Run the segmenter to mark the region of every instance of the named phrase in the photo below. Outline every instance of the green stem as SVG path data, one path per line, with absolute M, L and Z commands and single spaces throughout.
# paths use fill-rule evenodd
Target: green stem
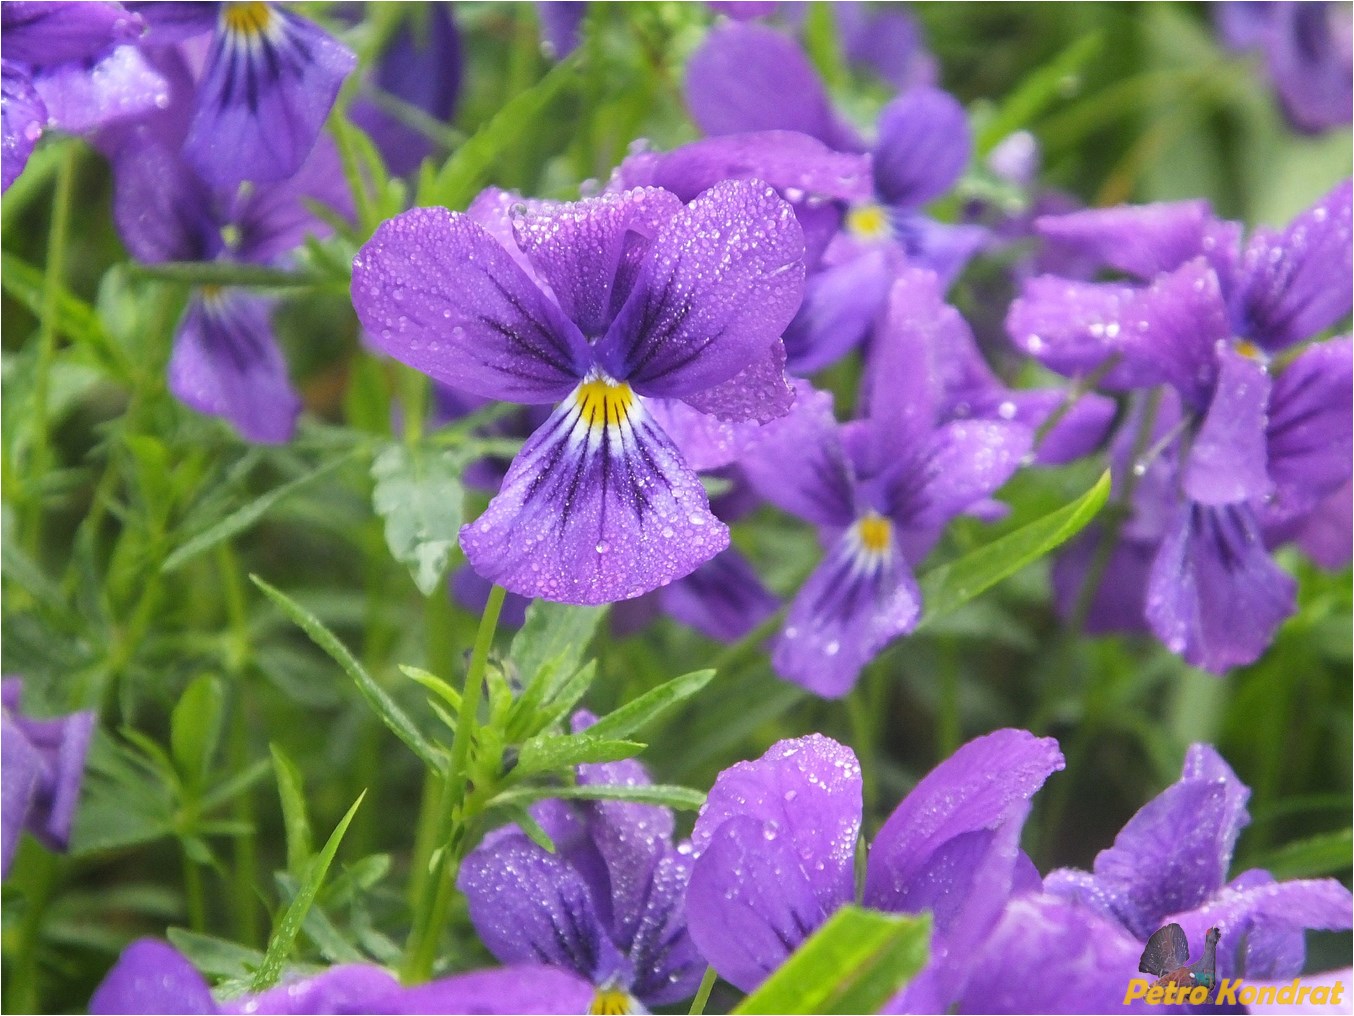
M 42 926 L 53 890 L 58 880 L 58 858 L 44 849 L 36 849 L 33 844 L 27 844 L 29 851 L 19 860 L 27 870 L 25 881 L 27 891 L 23 918 L 18 930 L 18 940 L 13 967 L 7 970 L 3 981 L 5 989 L 5 1012 L 39 1012 L 39 970 L 38 955 Z
M 232 904 L 235 914 L 238 941 L 253 948 L 261 943 L 257 889 L 258 883 L 258 861 L 255 835 L 234 836 L 234 852 Z M 247 766 L 249 757 L 247 705 L 242 682 L 237 684 L 238 699 L 232 722 L 230 753 L 233 772 L 240 772 Z M 244 825 L 253 827 L 256 821 L 253 791 L 247 789 L 236 797 L 233 807 L 234 819 Z
M 28 531 L 31 551 L 36 561 L 40 558 L 44 512 L 41 496 L 41 483 L 50 466 L 51 453 L 48 431 L 48 408 L 50 375 L 56 351 L 58 303 L 63 279 L 66 242 L 69 226 L 78 148 L 72 144 L 64 153 L 58 170 L 48 242 L 47 262 L 43 289 L 37 365 L 33 396 L 33 423 L 34 433 L 31 460 L 32 483 L 37 488 L 29 505 Z
M 702 979 L 697 993 L 689 1010 L 690 1016 L 703 1016 L 704 1010 L 717 978 L 717 973 L 713 967 L 707 967 Z
M 470 817 L 466 799 L 469 786 L 469 765 L 479 704 L 488 657 L 505 595 L 503 587 L 493 586 L 481 619 L 464 685 L 456 730 L 453 737 L 450 758 L 436 818 L 435 857 L 432 876 L 432 892 L 424 894 L 416 915 L 401 973 L 405 983 L 416 983 L 427 980 L 431 974 L 441 930 L 449 908 L 464 839 L 456 834 L 469 825 Z
M 867 819 L 874 814 L 878 796 L 877 791 L 878 782 L 877 778 L 878 762 L 876 755 L 876 718 L 866 701 L 867 684 L 870 678 L 869 669 L 858 686 L 848 697 L 846 701 L 854 748 L 861 765 L 862 779 L 863 811 Z
M 191 858 L 185 848 L 184 853 L 184 880 L 186 905 L 191 929 L 198 933 L 204 933 L 207 925 L 206 914 L 205 889 L 200 866 Z
M 940 666 L 940 692 L 937 722 L 940 758 L 949 758 L 959 746 L 963 735 L 960 714 L 960 689 L 958 647 L 952 638 L 943 638 L 939 644 Z

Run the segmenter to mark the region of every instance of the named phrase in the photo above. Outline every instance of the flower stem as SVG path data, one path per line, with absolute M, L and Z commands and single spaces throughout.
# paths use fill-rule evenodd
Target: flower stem
M 689 1010 L 690 1016 L 703 1016 L 704 1010 L 717 978 L 717 973 L 713 967 L 709 966 L 705 972 L 695 997 Z

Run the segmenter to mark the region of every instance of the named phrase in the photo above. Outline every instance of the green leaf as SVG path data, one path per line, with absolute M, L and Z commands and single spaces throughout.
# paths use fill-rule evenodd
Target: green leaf
M 197 286 L 234 286 L 258 288 L 288 288 L 315 287 L 333 281 L 321 275 L 228 261 L 205 261 L 201 262 L 162 262 L 155 264 L 132 263 L 127 267 L 132 276 Z
M 616 761 L 634 756 L 644 749 L 644 744 L 632 741 L 599 738 L 588 732 L 570 735 L 538 735 L 523 743 L 514 774 L 523 776 L 543 772 L 563 770 L 578 764 Z
M 251 991 L 258 992 L 266 990 L 276 983 L 306 916 L 318 893 L 344 835 L 365 795 L 364 790 L 336 827 L 318 857 L 313 860 L 297 894 L 283 915 L 269 943 L 263 960 L 251 981 Z
M 218 744 L 221 728 L 224 693 L 220 681 L 211 675 L 201 675 L 188 685 L 171 714 L 170 729 L 171 754 L 178 771 L 188 786 L 197 788 L 203 785 Z
M 399 669 L 408 677 L 443 700 L 454 711 L 459 711 L 461 702 L 461 696 L 460 692 L 438 676 L 420 668 L 400 664 Z
M 839 910 L 733 1011 L 740 1014 L 842 1014 L 875 1012 L 921 970 L 928 957 L 931 928 L 930 916 L 893 915 L 848 904 Z
M 300 876 L 312 854 L 313 848 L 302 777 L 298 769 L 276 743 L 269 743 L 283 813 L 287 855 L 287 868 L 293 875 Z
M 462 470 L 460 462 L 450 453 L 398 444 L 385 448 L 376 458 L 370 470 L 374 480 L 373 507 L 384 520 L 386 542 L 393 556 L 408 567 L 416 585 L 425 597 L 440 590 L 452 553 L 456 547 L 463 516 L 464 493 L 460 478 Z
M 555 690 L 543 709 L 537 712 L 534 718 L 534 730 L 543 730 L 552 727 L 566 716 L 591 685 L 596 676 L 597 666 L 595 659 L 580 667 Z M 534 683 L 520 700 L 524 705 L 537 687 Z
M 304 474 L 267 492 L 255 500 L 231 513 L 181 545 L 167 557 L 162 566 L 163 573 L 172 572 L 200 554 L 230 539 L 254 525 L 266 513 L 278 503 L 301 487 L 330 472 L 347 462 L 350 456 L 339 456 Z
M 602 718 L 586 730 L 587 735 L 600 738 L 625 737 L 641 729 L 668 710 L 702 690 L 715 675 L 715 670 L 708 669 L 690 673 L 671 680 L 643 694 Z
M 1107 470 L 1088 492 L 1075 501 L 956 560 L 928 571 L 920 580 L 925 611 L 918 629 L 944 614 L 948 614 L 1030 563 L 1046 555 L 1080 531 L 1104 506 L 1111 490 L 1111 475 Z
M 1320 834 L 1286 845 L 1272 852 L 1257 867 L 1268 869 L 1277 880 L 1309 878 L 1336 875 L 1349 870 L 1354 849 L 1354 831 L 1344 830 Z
M 993 116 L 979 127 L 975 140 L 975 149 L 978 156 L 984 156 L 1003 139 L 1018 130 L 1030 127 L 1037 116 L 1065 96 L 1068 83 L 1100 53 L 1105 37 L 1097 32 L 1079 38 L 1051 60 L 1024 78 L 1020 85 L 1007 95 Z
M 342 642 L 316 618 L 297 603 L 256 575 L 250 575 L 251 580 L 296 624 L 322 649 L 334 659 L 356 683 L 360 692 L 381 719 L 429 768 L 439 772 L 444 768 L 444 761 L 438 751 L 423 736 L 408 716 L 367 672 Z
M 706 793 L 679 786 L 659 784 L 632 786 L 602 785 L 543 787 L 535 786 L 518 788 L 501 792 L 490 802 L 491 806 L 518 806 L 544 799 L 615 800 L 658 805 L 680 810 L 697 810 L 705 803 Z
M 259 968 L 264 958 L 263 953 L 230 941 L 172 926 L 167 931 L 167 938 L 201 973 L 213 978 L 244 978 Z
M 537 600 L 528 607 L 525 623 L 513 639 L 509 651 L 509 657 L 517 667 L 523 684 L 530 685 L 547 664 L 554 664 L 553 672 L 561 681 L 575 673 L 605 611 L 605 607 L 584 607 Z

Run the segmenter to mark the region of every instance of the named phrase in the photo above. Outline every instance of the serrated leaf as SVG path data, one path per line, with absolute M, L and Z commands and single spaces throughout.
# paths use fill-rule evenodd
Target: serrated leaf
M 269 942 L 265 955 L 251 982 L 251 990 L 257 992 L 266 990 L 276 983 L 297 936 L 316 897 L 344 835 L 365 796 L 364 790 L 339 823 L 318 856 L 313 860 L 296 896 L 288 907 Z
M 600 719 L 586 730 L 587 735 L 602 738 L 625 737 L 641 729 L 668 710 L 702 690 L 716 674 L 714 670 L 708 669 L 690 673 L 673 679 L 645 693 Z
M 1087 493 L 1071 503 L 956 560 L 928 571 L 920 580 L 925 611 L 918 628 L 966 603 L 1027 565 L 1049 553 L 1083 529 L 1106 503 L 1111 489 L 1110 473 L 1106 471 Z
M 408 716 L 367 672 L 341 641 L 311 614 L 294 601 L 256 575 L 250 575 L 251 580 L 296 624 L 322 649 L 334 659 L 355 682 L 364 698 L 391 731 L 405 743 L 429 768 L 441 772 L 444 763 L 439 753 L 423 736 Z
M 519 806 L 545 799 L 614 800 L 663 806 L 679 810 L 695 811 L 705 803 L 706 793 L 679 786 L 660 784 L 645 785 L 601 785 L 542 787 L 537 786 L 516 788 L 502 792 L 490 802 L 491 806 Z
M 839 910 L 733 1011 L 739 1014 L 841 1014 L 876 1012 L 921 970 L 928 957 L 931 931 L 930 915 L 916 916 L 884 913 L 847 904 Z
M 276 743 L 269 744 L 283 814 L 288 871 L 299 877 L 312 854 L 313 848 L 302 777 L 294 764 Z
M 530 685 L 547 664 L 553 664 L 552 674 L 555 680 L 563 681 L 576 673 L 584 654 L 607 608 L 579 606 L 536 600 L 528 607 L 524 624 L 512 640 L 508 656 L 516 667 L 524 685 Z
M 601 738 L 588 731 L 580 734 L 562 735 L 539 735 L 523 742 L 514 775 L 523 776 L 537 773 L 564 770 L 578 764 L 610 762 L 632 757 L 644 749 L 645 745 L 639 742 Z
M 211 675 L 201 675 L 188 685 L 171 714 L 170 731 L 171 754 L 180 774 L 190 787 L 201 787 L 206 777 L 219 741 L 224 700 L 224 692 L 220 681 Z
M 393 556 L 408 567 L 416 585 L 424 596 L 432 595 L 441 585 L 457 541 L 463 517 L 463 491 L 460 463 L 448 452 L 400 444 L 387 447 L 374 460 L 371 471 L 374 480 L 373 507 L 384 520 L 386 541 Z

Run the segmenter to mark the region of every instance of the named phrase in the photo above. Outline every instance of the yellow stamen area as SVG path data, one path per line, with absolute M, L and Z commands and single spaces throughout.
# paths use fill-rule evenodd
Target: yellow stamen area
M 861 545 L 869 553 L 878 554 L 887 550 L 891 541 L 892 526 L 889 520 L 875 513 L 871 513 L 861 518 L 857 524 Z
M 579 406 L 581 419 L 591 430 L 618 425 L 627 417 L 634 400 L 634 394 L 628 384 L 601 378 L 594 378 L 586 381 L 577 389 L 575 397 Z
M 1266 357 L 1263 351 L 1253 343 L 1247 340 L 1242 339 L 1237 341 L 1235 346 L 1236 350 L 1244 356 L 1253 360 L 1263 361 Z
M 624 991 L 613 988 L 600 988 L 595 994 L 589 1012 L 595 1016 L 623 1016 L 632 1012 L 630 996 Z
M 230 31 L 247 35 L 255 35 L 264 33 L 271 23 L 273 15 L 268 3 L 251 0 L 249 2 L 225 3 L 222 15 L 226 28 Z
M 886 239 L 890 234 L 890 227 L 886 210 L 879 204 L 871 203 L 853 206 L 846 215 L 846 225 L 849 232 L 857 238 L 871 240 Z

